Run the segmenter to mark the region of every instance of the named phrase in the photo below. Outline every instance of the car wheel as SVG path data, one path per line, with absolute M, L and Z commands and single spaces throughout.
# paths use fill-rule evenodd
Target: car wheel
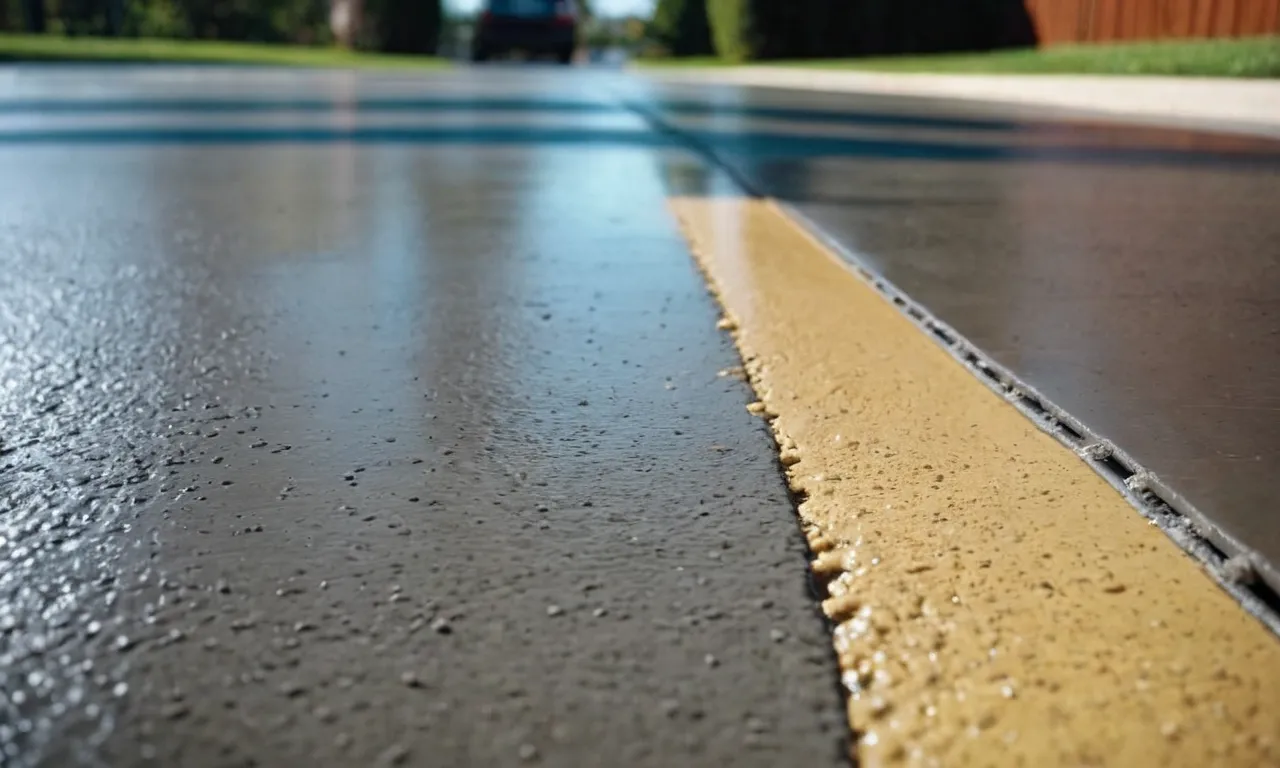
M 572 63 L 575 51 L 572 47 L 561 51 L 558 53 L 557 58 L 560 64 L 567 65 L 573 64 Z
M 483 49 L 476 49 L 472 51 L 471 59 L 473 62 L 480 63 L 488 61 L 490 57 L 489 52 Z

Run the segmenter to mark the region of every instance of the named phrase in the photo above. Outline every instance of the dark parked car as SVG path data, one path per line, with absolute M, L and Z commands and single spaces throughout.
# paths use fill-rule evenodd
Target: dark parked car
M 579 12 L 574 0 L 486 0 L 483 11 L 478 20 L 472 45 L 472 60 L 485 61 L 495 56 L 519 50 L 531 55 L 551 55 L 564 64 L 571 63 L 576 47 Z

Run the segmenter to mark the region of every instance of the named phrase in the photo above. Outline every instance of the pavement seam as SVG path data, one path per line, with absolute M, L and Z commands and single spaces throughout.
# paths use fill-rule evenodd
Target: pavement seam
M 830 251 L 863 283 L 885 298 L 905 317 L 991 391 L 1004 398 L 1039 429 L 1070 450 L 1115 489 L 1142 516 L 1165 532 L 1180 548 L 1200 564 L 1208 576 L 1273 633 L 1280 637 L 1280 572 L 1247 547 L 1222 530 L 1188 500 L 1108 438 L 1096 432 L 1021 379 L 887 279 L 872 270 L 834 238 L 827 235 L 797 207 L 769 197 L 768 202 L 818 246 Z
M 700 252 L 696 233 L 678 213 L 673 212 L 682 235 L 690 245 L 692 260 L 722 315 L 716 327 L 730 337 L 742 363 L 741 369 L 727 369 L 719 372 L 720 377 L 737 377 L 745 381 L 756 399 L 747 405 L 748 412 L 763 419 L 768 426 L 778 458 L 776 465 L 792 503 L 792 512 L 804 537 L 810 559 L 807 570 L 811 589 L 820 606 L 820 612 L 834 643 L 839 625 L 856 615 L 858 606 L 831 594 L 831 584 L 842 574 L 850 571 L 840 558 L 824 557 L 837 550 L 837 542 L 825 536 L 820 528 L 805 517 L 802 510 L 809 497 L 807 490 L 793 482 L 788 469 L 800 460 L 794 438 L 778 427 L 778 413 L 763 400 L 769 388 L 762 374 L 759 359 L 744 342 L 739 324 L 709 262 Z M 854 721 L 850 714 L 851 734 L 848 753 L 851 765 L 856 767 L 862 765 L 857 746 L 867 736 Z M 847 710 L 852 712 L 853 697 L 842 673 L 837 655 L 836 683 Z
M 676 198 L 671 206 L 699 269 L 723 310 L 719 328 L 732 334 L 757 398 L 747 409 L 769 421 L 811 550 L 813 579 L 828 591 L 822 607 L 832 622 L 856 745 L 855 759 L 867 765 L 902 763 L 927 765 L 1111 763 L 1201 765 L 1270 754 L 1275 708 L 1262 680 L 1280 666 L 1273 638 L 1158 535 L 1130 514 L 1110 483 L 1061 453 L 1061 444 L 1006 407 L 1025 403 L 971 383 L 973 370 L 953 368 L 913 316 L 874 287 L 770 200 Z M 844 339 L 816 319 L 834 302 L 850 305 L 832 314 L 858 318 Z M 822 353 L 839 354 L 831 344 L 863 347 L 847 360 L 824 364 Z M 865 366 L 855 380 L 840 374 L 849 364 Z M 950 446 L 930 444 L 930 423 Z M 1236 741 L 1225 745 L 1214 729 L 1226 727 Z M 885 333 L 885 339 L 858 340 L 870 328 Z M 1208 710 L 1238 722 L 1213 725 Z M 1058 497 L 1042 502 L 1037 489 L 1046 487 Z M 882 449 L 901 452 L 897 459 L 876 458 Z M 1217 699 L 1242 695 L 1233 705 Z
M 819 247 L 830 252 L 864 283 L 890 302 L 897 310 L 987 387 L 1008 401 L 1041 430 L 1072 451 L 1127 500 L 1138 513 L 1165 532 L 1184 552 L 1198 562 L 1209 577 L 1273 633 L 1280 637 L 1280 570 L 1217 526 L 1193 504 L 1104 435 L 1096 432 L 1026 383 L 883 276 L 878 274 L 835 238 L 829 236 L 796 206 L 767 195 L 703 140 L 664 119 L 657 111 L 631 101 L 622 105 L 643 119 L 654 129 L 691 149 L 748 197 L 766 201 Z

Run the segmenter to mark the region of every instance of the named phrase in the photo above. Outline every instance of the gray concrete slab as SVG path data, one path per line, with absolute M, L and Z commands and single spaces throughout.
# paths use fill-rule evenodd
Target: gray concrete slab
M 790 203 L 864 265 L 883 276 L 1088 429 L 1106 436 L 1155 476 L 1166 501 L 1209 518 L 1209 536 L 1230 555 L 1236 545 L 1252 551 L 1274 590 L 1280 585 L 1280 289 L 1280 141 L 1073 120 L 1037 118 L 1035 110 L 880 96 L 688 85 L 656 87 L 646 102 L 652 114 L 715 153 L 755 190 Z
M 837 765 L 847 760 L 846 727 L 830 641 L 807 584 L 804 546 L 765 425 L 746 412 L 747 386 L 716 374 L 737 359 L 663 203 L 662 163 L 693 163 L 603 92 L 597 74 L 501 70 L 418 77 L 166 68 L 28 69 L 7 73 L 0 107 L 0 764 L 16 766 L 683 765 Z

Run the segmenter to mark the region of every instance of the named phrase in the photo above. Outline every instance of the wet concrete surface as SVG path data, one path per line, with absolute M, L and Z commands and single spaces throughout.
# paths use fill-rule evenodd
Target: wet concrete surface
M 830 643 L 806 583 L 803 546 L 767 430 L 744 410 L 746 386 L 716 374 L 737 361 L 662 201 L 673 188 L 686 195 L 709 175 L 697 149 L 709 150 L 758 188 L 795 203 L 839 240 L 1060 405 L 1126 449 L 1247 545 L 1275 560 L 1276 424 L 1273 405 L 1277 147 L 1247 139 L 1036 121 L 1024 113 L 925 102 L 652 84 L 614 72 L 497 68 L 425 76 L 148 67 L 11 69 L 0 75 L 0 593 L 0 755 L 11 765 L 498 764 L 623 765 L 830 764 L 843 760 L 844 728 Z
M 1280 583 L 1280 349 L 1280 141 L 1094 122 L 1039 119 L 1034 110 L 813 92 L 670 86 L 663 98 L 677 102 L 699 93 L 711 107 L 699 115 L 655 104 L 654 116 L 702 144 L 754 190 L 786 201 L 844 247 L 854 259 L 886 278 L 1035 390 L 1155 475 L 1154 487 L 1177 509 L 1207 518 L 1204 533 L 1229 556 L 1248 549 L 1274 591 Z
M 848 741 L 831 642 L 808 583 L 803 542 L 765 424 L 746 412 L 747 385 L 717 373 L 739 362 L 664 203 L 663 169 L 698 166 L 693 155 L 628 138 L 652 131 L 628 112 L 534 115 L 537 99 L 560 100 L 595 79 L 461 73 L 436 79 L 144 68 L 8 72 L 0 128 L 0 765 L 14 766 L 679 765 L 841 765 Z M 416 100 L 451 94 L 525 101 L 524 108 L 345 109 L 361 96 Z M 146 108 L 141 99 L 315 99 L 320 108 L 239 110 Z M 547 131 L 591 131 L 599 141 L 548 140 Z M 326 125 L 340 138 L 280 139 Z M 191 133 L 156 143 L 165 125 Z M 484 138 L 487 124 L 505 130 L 502 142 Z
M 905 315 L 790 219 L 772 200 L 698 196 L 672 199 L 671 205 L 734 326 L 747 371 L 776 437 L 812 551 L 814 576 L 825 588 L 824 610 L 832 621 L 861 766 L 1273 765 L 1279 760 L 1280 646 L 1273 634 L 1208 577 L 1159 528 L 1149 525 L 1105 479 L 984 385 Z

